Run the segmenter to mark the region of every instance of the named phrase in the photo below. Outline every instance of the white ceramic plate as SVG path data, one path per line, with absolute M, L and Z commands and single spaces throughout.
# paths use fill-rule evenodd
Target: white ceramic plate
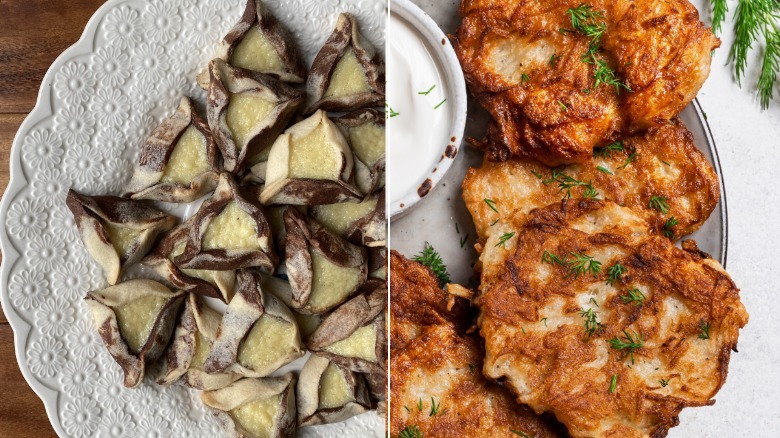
M 198 392 L 179 386 L 164 388 L 146 382 L 138 390 L 123 389 L 120 369 L 108 355 L 90 321 L 82 299 L 86 291 L 106 286 L 102 272 L 86 253 L 64 200 L 69 187 L 88 194 L 118 193 L 130 177 L 141 143 L 164 116 L 174 111 L 183 93 L 203 102 L 204 93 L 195 86 L 195 77 L 212 57 L 222 36 L 240 18 L 246 0 L 110 0 L 93 15 L 79 41 L 64 52 L 53 64 L 44 78 L 36 106 L 19 129 L 11 151 L 11 179 L 0 206 L 2 263 L 0 286 L 3 309 L 14 331 L 16 355 L 24 377 L 43 402 L 57 435 L 68 437 L 112 436 L 117 437 L 220 437 L 220 429 L 201 405 Z M 383 52 L 386 5 L 384 0 L 265 0 L 265 4 L 293 32 L 309 64 L 330 32 L 340 11 L 357 15 L 363 33 Z M 345 437 L 385 436 L 383 421 L 372 411 L 339 424 L 302 428 L 300 436 Z

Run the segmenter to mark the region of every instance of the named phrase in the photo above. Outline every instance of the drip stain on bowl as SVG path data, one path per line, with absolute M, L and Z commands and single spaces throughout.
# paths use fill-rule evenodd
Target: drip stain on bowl
M 430 191 L 432 187 L 432 182 L 430 178 L 428 178 L 423 182 L 417 190 L 418 195 L 422 198 L 423 197 L 427 195 Z

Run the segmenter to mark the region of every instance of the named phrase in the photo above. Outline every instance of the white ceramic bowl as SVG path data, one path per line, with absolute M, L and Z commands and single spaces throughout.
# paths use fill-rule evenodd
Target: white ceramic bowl
M 444 79 L 445 88 L 444 93 L 450 108 L 449 133 L 437 154 L 427 154 L 424 158 L 421 154 L 411 153 L 394 153 L 392 140 L 388 145 L 388 186 L 406 177 L 404 186 L 409 188 L 388 196 L 390 219 L 399 218 L 425 199 L 447 172 L 460 151 L 467 115 L 467 92 L 462 70 L 454 49 L 449 39 L 432 18 L 409 0 L 390 0 L 390 25 L 394 19 L 402 21 L 415 31 L 420 44 L 425 44 L 439 71 L 440 76 Z M 424 164 L 427 170 L 421 177 L 416 173 L 412 175 L 404 171 L 413 162 L 417 165 Z M 388 63 L 393 62 L 388 49 Z M 428 163 L 419 163 L 419 159 L 425 159 Z M 393 83 L 389 80 L 388 87 L 392 87 Z M 389 72 L 394 71 L 390 65 Z M 408 181 L 411 177 L 416 181 Z M 415 116 L 406 114 L 407 117 Z

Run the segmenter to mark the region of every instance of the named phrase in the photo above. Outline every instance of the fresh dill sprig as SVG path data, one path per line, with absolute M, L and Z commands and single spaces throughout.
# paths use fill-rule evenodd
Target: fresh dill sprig
M 463 248 L 469 236 L 469 233 L 467 233 L 464 237 L 460 239 L 460 247 Z
M 509 431 L 523 438 L 530 438 L 530 436 L 524 432 L 522 431 L 511 429 Z
M 591 256 L 581 253 L 569 253 L 574 258 L 566 263 L 570 271 L 567 277 L 573 275 L 575 279 L 581 275 L 585 275 L 589 273 L 596 277 L 601 273 L 602 263 Z
M 441 406 L 441 402 L 437 405 L 435 400 L 432 396 L 431 399 L 431 408 L 429 416 L 436 416 L 439 412 Z
M 443 286 L 451 282 L 446 266 L 438 252 L 426 241 L 424 248 L 418 255 L 414 256 L 413 260 L 422 264 L 430 268 L 439 280 L 440 286 Z
M 712 6 L 712 28 L 714 33 L 718 34 L 721 32 L 722 24 L 725 20 L 728 7 L 727 0 L 711 0 Z
M 678 225 L 679 221 L 673 216 L 670 216 L 666 221 L 663 227 L 663 232 L 666 237 L 673 240 L 675 238 L 675 234 L 673 228 L 673 227 Z
M 597 312 L 592 308 L 588 308 L 587 310 L 583 309 L 579 312 L 580 316 L 585 319 L 584 324 L 586 333 L 588 338 L 595 334 L 601 332 L 605 327 L 602 323 L 598 321 Z
M 419 398 L 418 401 L 417 407 L 420 412 L 421 412 L 423 407 L 423 403 L 422 398 Z
M 392 118 L 397 116 L 400 115 L 399 113 L 394 110 L 393 109 L 392 107 L 388 106 L 387 107 L 387 113 L 389 118 Z
M 610 394 L 614 394 L 615 390 L 616 390 L 617 384 L 618 375 L 616 374 L 612 375 L 609 391 Z
M 544 326 L 547 327 L 547 322 L 548 318 L 546 317 L 544 317 L 539 321 L 543 322 Z
M 437 109 L 441 107 L 447 100 L 446 98 L 444 99 L 435 106 L 434 109 Z
M 613 286 L 615 282 L 621 280 L 623 275 L 628 271 L 621 263 L 616 263 L 607 270 L 608 278 L 606 282 L 608 285 Z
M 541 181 L 546 185 L 550 183 L 557 182 L 558 184 L 559 192 L 566 190 L 566 198 L 571 198 L 571 189 L 577 187 L 583 187 L 583 198 L 595 198 L 599 196 L 598 191 L 593 187 L 592 182 L 586 182 L 578 180 L 557 169 L 552 170 L 551 178 Z
M 634 161 L 635 161 L 638 156 L 638 152 L 632 152 L 626 159 L 622 165 L 616 169 L 621 170 L 625 168 L 629 165 Z
M 641 334 L 634 332 L 633 335 L 626 330 L 623 330 L 623 337 L 616 336 L 615 338 L 608 340 L 609 343 L 612 348 L 622 352 L 624 358 L 626 355 L 630 356 L 632 365 L 634 362 L 634 358 L 633 353 L 637 350 L 643 347 L 645 339 Z
M 621 300 L 625 303 L 631 303 L 633 302 L 635 306 L 641 306 L 646 298 L 644 294 L 638 288 L 634 287 L 634 288 L 628 290 L 625 295 L 620 296 Z
M 553 53 L 548 63 L 549 63 L 550 67 L 553 68 L 554 68 L 556 63 L 556 59 L 557 59 L 561 58 L 557 56 L 556 53 Z
M 513 237 L 514 237 L 515 233 L 516 232 L 508 232 L 499 237 L 499 241 L 495 246 L 495 247 L 499 247 L 500 246 L 505 248 L 506 246 L 505 245 L 507 241 Z
M 608 169 L 602 166 L 597 166 L 596 169 L 603 173 L 610 175 L 614 175 L 615 174 Z
M 670 380 L 671 379 L 662 379 L 658 381 L 660 383 L 662 387 L 666 387 L 669 384 Z
M 522 73 L 521 76 L 521 83 L 524 83 L 530 81 L 530 77 L 528 74 L 524 73 Z
M 423 438 L 423 435 L 421 431 L 418 426 L 414 425 L 410 425 L 405 428 L 398 433 L 398 438 Z
M 531 172 L 535 177 L 539 179 L 543 179 L 543 176 L 538 172 L 534 170 L 531 170 Z
M 616 93 L 620 94 L 620 89 L 622 88 L 629 92 L 632 91 L 630 87 L 624 83 L 620 81 L 615 72 L 607 63 L 604 59 L 597 58 L 595 54 L 591 54 L 591 63 L 596 67 L 592 77 L 595 79 L 594 88 L 598 88 L 598 86 L 602 84 L 615 87 Z
M 700 333 L 698 334 L 698 338 L 704 340 L 710 339 L 710 323 L 703 320 L 700 322 L 699 329 Z
M 562 112 L 567 112 L 568 110 L 568 106 L 560 100 L 557 101 L 557 102 L 559 106 L 560 107 Z
M 561 258 L 554 254 L 544 250 L 542 257 L 542 262 L 547 263 L 551 265 L 558 265 L 564 267 L 568 267 L 565 257 Z
M 431 93 L 436 86 L 436 84 L 433 84 L 428 90 L 424 91 L 421 91 L 417 93 L 420 95 L 427 95 Z
M 657 210 L 663 214 L 667 214 L 669 210 L 668 198 L 661 196 L 652 196 L 649 201 L 648 206 L 653 209 Z
M 780 4 L 774 0 L 739 0 L 733 18 L 735 38 L 728 56 L 728 62 L 733 64 L 737 82 L 740 86 L 746 71 L 749 53 L 763 37 L 764 47 L 761 74 L 756 85 L 757 93 L 762 109 L 767 109 L 773 97 L 773 90 L 780 67 L 780 29 L 777 24 L 780 19 Z M 713 14 L 714 24 L 719 28 L 725 13 L 725 5 L 718 4 L 718 0 L 714 1 Z
M 624 148 L 622 141 L 616 141 L 606 146 L 595 148 L 593 152 L 595 157 L 610 158 L 612 152 L 623 152 Z
M 581 56 L 582 62 L 594 65 L 594 72 L 593 76 L 595 89 L 602 84 L 616 87 L 615 88 L 618 94 L 621 88 L 632 91 L 627 85 L 619 80 L 614 70 L 610 67 L 605 59 L 597 56 L 603 36 L 607 28 L 603 13 L 592 8 L 593 7 L 584 3 L 577 7 L 568 9 L 567 13 L 570 17 L 571 23 L 574 30 L 590 38 L 591 38 L 587 51 Z
M 484 201 L 489 207 L 491 209 L 495 212 L 498 213 L 498 211 L 496 207 L 495 201 L 485 198 Z

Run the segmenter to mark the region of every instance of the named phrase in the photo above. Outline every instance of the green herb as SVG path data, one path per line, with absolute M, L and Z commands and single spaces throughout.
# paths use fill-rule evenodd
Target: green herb
M 662 379 L 658 381 L 660 383 L 662 387 L 666 387 L 669 384 L 670 380 L 671 379 Z
M 555 53 L 553 53 L 549 61 L 549 64 L 551 68 L 553 68 L 555 67 L 556 59 L 558 58 Z
M 491 227 L 496 224 L 499 220 L 500 219 L 497 219 L 493 221 L 490 225 Z
M 642 335 L 636 333 L 632 334 L 625 330 L 623 330 L 623 336 L 621 337 L 616 336 L 615 338 L 608 340 L 611 347 L 612 348 L 622 352 L 624 358 L 626 355 L 630 356 L 632 365 L 634 362 L 634 358 L 633 353 L 637 350 L 643 347 L 645 339 Z
M 615 282 L 621 280 L 623 275 L 628 271 L 624 266 L 619 263 L 616 263 L 607 270 L 608 278 L 606 282 L 608 285 L 613 286 Z
M 780 30 L 777 25 L 780 18 L 780 4 L 774 0 L 739 0 L 733 18 L 735 38 L 729 53 L 727 62 L 733 65 L 736 78 L 740 86 L 746 71 L 749 52 L 755 48 L 760 47 L 759 41 L 763 38 L 763 58 L 761 64 L 761 71 L 756 87 L 757 93 L 762 109 L 767 109 L 773 97 L 773 91 L 780 68 Z M 727 11 L 725 0 L 713 0 L 713 27 L 719 30 Z
M 521 327 L 521 330 L 523 334 L 526 334 L 526 332 L 524 328 L 525 327 Z
M 597 148 L 594 149 L 594 157 L 610 158 L 612 152 L 622 152 L 624 149 L 623 143 L 620 141 L 616 141 L 606 146 Z
M 606 174 L 613 175 L 615 175 L 610 170 L 602 166 L 597 166 L 596 169 Z
M 626 295 L 619 296 L 624 303 L 629 303 L 633 302 L 635 306 L 642 306 L 643 302 L 646 297 L 638 288 L 634 287 L 626 292 Z
M 586 333 L 588 338 L 595 334 L 601 332 L 606 327 L 598 321 L 597 312 L 591 308 L 587 309 L 588 310 L 583 309 L 579 312 L 580 316 L 585 319 L 584 324 Z
M 610 394 L 614 394 L 614 393 L 616 389 L 618 376 L 619 375 L 615 374 L 613 376 L 612 374 L 611 382 L 610 386 L 609 391 Z
M 588 300 L 597 308 L 599 308 L 600 307 L 594 297 L 592 297 Z
M 388 117 L 390 118 L 395 117 L 399 115 L 399 113 L 393 110 L 393 108 L 388 106 Z
M 460 234 L 459 227 L 458 223 L 456 221 L 455 226 L 457 235 L 458 234 Z
M 419 411 L 422 411 L 423 405 L 422 399 L 420 397 L 418 400 L 418 404 L 417 406 Z
M 546 316 L 539 321 L 543 322 L 544 326 L 547 327 L 547 322 L 548 318 Z
M 436 86 L 434 83 L 428 90 L 424 91 L 418 92 L 419 95 L 428 95 Z
M 704 340 L 710 339 L 710 323 L 703 320 L 700 322 L 699 329 L 700 333 L 698 334 L 698 338 Z
M 595 67 L 593 78 L 595 79 L 594 88 L 598 88 L 598 86 L 602 84 L 615 87 L 616 93 L 620 94 L 620 89 L 622 88 L 628 91 L 632 91 L 629 86 L 619 80 L 614 70 L 610 68 L 605 59 L 597 58 L 595 54 L 591 54 L 592 63 Z
M 591 94 L 590 93 L 590 89 L 588 88 L 586 88 L 582 90 L 583 93 L 587 95 Z
M 405 427 L 398 435 L 398 438 L 423 438 L 423 435 L 419 428 L 415 425 Z
M 678 225 L 679 221 L 673 216 L 670 216 L 666 221 L 663 227 L 663 231 L 665 236 L 670 239 L 674 240 L 675 234 L 672 228 Z
M 577 187 L 583 187 L 583 198 L 596 198 L 600 194 L 596 191 L 591 182 L 584 182 L 576 179 L 556 169 L 552 170 L 551 178 L 542 181 L 544 185 L 554 182 L 558 182 L 559 192 L 566 190 L 566 198 L 571 198 L 571 189 Z
M 495 201 L 485 198 L 484 201 L 489 207 L 491 209 L 495 212 L 498 213 L 498 210 L 497 210 L 495 205 Z
M 567 263 L 566 260 L 561 258 L 554 254 L 544 250 L 542 257 L 542 262 L 547 263 L 553 265 L 558 265 L 563 267 L 567 267 Z
M 437 405 L 434 398 L 432 396 L 431 399 L 431 408 L 429 416 L 436 416 L 439 412 L 440 407 L 441 407 L 440 403 Z
M 592 6 L 583 3 L 578 6 L 579 7 L 567 9 L 567 13 L 570 17 L 573 29 L 587 36 L 598 40 L 599 44 L 601 38 L 606 30 L 606 23 L 595 21 L 598 19 L 605 19 L 603 12 L 593 10 Z
M 434 109 L 437 109 L 443 105 L 447 100 L 446 98 L 444 99 L 435 106 Z
M 411 410 L 408 406 L 404 406 L 404 408 L 407 412 L 411 412 Z
M 521 76 L 521 83 L 524 83 L 530 81 L 530 77 L 526 73 L 522 73 Z
M 501 246 L 505 248 L 505 243 L 515 235 L 515 232 L 507 232 L 509 233 L 504 233 L 501 237 L 500 235 L 499 242 L 494 246 L 497 247 Z
M 711 0 L 712 6 L 712 29 L 714 33 L 718 34 L 721 32 L 721 28 L 722 24 L 725 20 L 728 9 L 727 0 Z
M 531 173 L 536 177 L 539 179 L 543 179 L 543 177 L 539 172 L 532 170 L 531 169 Z
M 663 214 L 667 214 L 669 210 L 668 198 L 661 196 L 652 196 L 649 201 L 648 206 L 653 209 L 657 210 Z
M 469 365 L 468 363 L 470 373 L 472 374 L 474 373 L 475 369 L 474 365 L 469 363 Z
M 668 164 L 668 162 L 664 160 L 659 158 L 659 162 L 660 160 L 664 165 L 669 166 L 671 166 L 669 162 Z
M 577 7 L 568 9 L 567 13 L 570 17 L 573 28 L 577 31 L 586 36 L 591 38 L 587 51 L 583 54 L 581 58 L 583 62 L 594 65 L 594 89 L 603 84 L 615 87 L 617 93 L 619 93 L 621 88 L 631 91 L 629 87 L 618 79 L 614 70 L 607 64 L 606 60 L 597 56 L 603 36 L 607 28 L 606 23 L 602 20 L 605 18 L 602 12 L 593 10 L 591 6 L 584 3 Z
M 568 110 L 568 109 L 567 105 L 562 102 L 563 101 L 558 100 L 557 102 L 559 106 L 560 107 L 562 112 L 567 112 Z
M 460 247 L 463 248 L 469 236 L 468 232 L 464 237 L 460 239 Z
M 430 268 L 439 280 L 440 286 L 443 286 L 451 282 L 451 280 L 446 267 L 441 257 L 435 249 L 426 241 L 424 248 L 418 255 L 414 256 L 413 260 L 422 264 Z
M 529 435 L 524 432 L 518 430 L 510 429 L 510 433 L 511 432 L 524 438 L 530 438 Z
M 620 170 L 626 168 L 626 167 L 634 161 L 635 161 L 638 155 L 638 153 L 636 152 L 632 152 L 627 158 L 623 164 L 616 169 Z
M 581 275 L 585 275 L 590 272 L 595 277 L 601 273 L 602 263 L 592 257 L 582 253 L 569 253 L 574 259 L 567 262 L 570 271 L 567 277 L 573 275 L 576 279 Z

